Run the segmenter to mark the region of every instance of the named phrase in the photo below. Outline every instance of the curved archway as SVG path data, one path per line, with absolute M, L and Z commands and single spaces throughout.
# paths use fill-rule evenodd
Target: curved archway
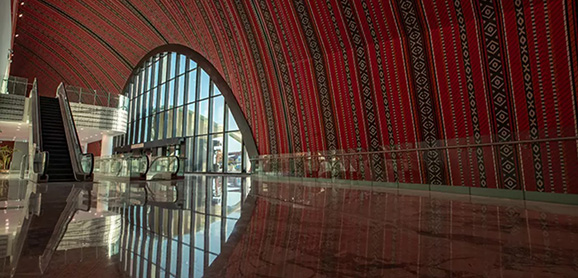
M 227 163 L 221 163 L 219 170 L 211 170 L 212 166 L 199 167 L 191 165 L 191 172 L 221 172 L 229 166 L 230 156 L 240 157 L 240 161 L 248 161 L 246 156 L 253 157 L 258 155 L 254 137 L 250 127 L 229 85 L 210 62 L 194 50 L 182 45 L 169 44 L 154 49 L 142 58 L 134 69 L 124 85 L 123 93 L 129 97 L 129 127 L 127 131 L 126 145 L 143 144 L 145 148 L 180 144 L 186 147 L 187 157 L 197 165 L 197 163 L 210 165 L 214 161 L 222 161 L 225 156 Z M 206 162 L 197 162 L 204 157 Z M 215 156 L 209 155 L 216 151 Z

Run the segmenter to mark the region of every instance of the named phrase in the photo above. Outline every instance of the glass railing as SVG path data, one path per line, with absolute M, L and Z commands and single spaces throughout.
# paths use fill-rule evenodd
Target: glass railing
M 482 143 L 469 145 L 465 139 L 453 140 L 437 147 L 425 147 L 421 144 L 390 147 L 385 147 L 378 151 L 367 151 L 363 149 L 355 149 L 308 153 L 272 155 L 263 155 L 251 160 L 254 166 L 254 174 L 258 176 L 342 180 L 365 184 L 393 187 L 402 187 L 406 185 L 410 187 L 460 186 L 507 189 L 527 191 L 548 192 L 578 194 L 578 154 L 577 149 L 578 137 L 561 137 L 559 138 Z
M 108 176 L 120 176 L 123 166 L 123 158 L 118 156 L 105 157 L 101 156 L 102 157 L 96 157 L 95 160 L 94 173 L 96 173 Z
M 30 94 L 30 111 L 33 133 L 31 142 L 29 146 L 30 153 L 30 157 L 32 161 L 32 168 L 33 172 L 31 178 L 34 181 L 45 179 L 45 174 L 49 155 L 47 151 L 42 151 L 42 143 L 40 113 L 39 99 L 37 87 L 37 81 L 35 78 L 33 84 Z
M 87 181 L 92 180 L 92 175 L 94 167 L 94 157 L 92 153 L 83 153 L 70 107 L 66 91 L 62 82 L 57 89 L 57 97 L 59 100 L 60 108 L 63 113 L 63 122 L 69 151 L 76 181 Z
M 183 177 L 183 168 L 182 158 L 175 156 L 161 156 L 153 159 L 146 175 L 146 180 L 168 180 L 175 179 Z
M 128 98 L 122 95 L 90 89 L 67 85 L 66 90 L 68 98 L 71 103 L 77 103 L 107 107 L 120 109 L 124 110 L 128 110 Z
M 105 176 L 122 177 L 134 179 L 140 179 L 145 177 L 149 164 L 149 159 L 147 156 L 133 155 L 113 155 L 115 156 L 100 157 L 96 158 L 94 172 Z

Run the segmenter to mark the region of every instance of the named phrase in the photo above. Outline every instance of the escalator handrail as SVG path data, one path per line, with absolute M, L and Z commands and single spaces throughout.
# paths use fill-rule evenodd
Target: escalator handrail
M 63 122 L 69 150 L 75 178 L 78 181 L 85 181 L 91 179 L 94 168 L 94 155 L 91 153 L 83 153 L 81 147 L 76 127 L 68 99 L 65 87 L 61 82 L 57 89 L 57 97 L 59 100 Z M 86 156 L 90 157 L 90 168 L 88 172 L 85 172 L 82 166 L 82 157 Z
M 31 150 L 32 158 L 28 158 L 32 160 L 32 165 L 27 166 L 32 169 L 32 173 L 38 174 L 38 178 L 44 177 L 46 172 L 47 166 L 48 156 L 48 152 L 43 151 L 42 134 L 42 124 L 40 118 L 40 103 L 38 91 L 37 81 L 35 77 L 33 84 L 30 94 L 30 99 L 31 101 L 30 108 L 33 133 L 32 139 Z M 35 172 L 35 166 L 38 155 L 44 158 L 40 161 L 41 167 L 39 172 Z
M 40 117 L 40 109 L 39 98 L 37 90 L 37 81 L 35 77 L 33 84 L 30 94 L 30 96 L 32 103 L 31 107 L 33 115 L 32 120 L 34 132 L 33 133 L 33 143 L 36 143 L 37 148 L 41 150 L 42 148 L 41 124 Z

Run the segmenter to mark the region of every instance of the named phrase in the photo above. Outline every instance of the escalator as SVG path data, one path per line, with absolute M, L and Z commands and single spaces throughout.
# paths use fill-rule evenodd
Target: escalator
M 64 181 L 75 181 L 74 171 L 72 165 L 70 154 L 68 149 L 64 127 L 60 109 L 59 100 L 55 98 L 43 97 L 39 97 L 39 98 L 42 132 L 42 150 L 49 152 L 49 158 L 47 168 L 45 173 L 49 178 L 51 182 Z
M 30 105 L 32 120 L 33 135 L 30 148 L 33 153 L 31 154 L 32 166 L 32 172 L 30 179 L 34 181 L 45 182 L 91 181 L 93 177 L 92 172 L 93 170 L 94 158 L 93 154 L 83 154 L 80 143 L 64 86 L 61 82 L 57 90 L 57 98 L 41 97 L 38 95 L 36 79 L 30 95 L 31 101 Z

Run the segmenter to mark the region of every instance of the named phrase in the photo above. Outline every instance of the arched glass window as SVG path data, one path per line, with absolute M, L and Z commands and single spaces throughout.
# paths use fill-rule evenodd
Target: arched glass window
M 174 144 L 175 139 L 181 138 L 185 141 L 184 150 L 180 149 L 177 154 L 186 157 L 186 165 L 185 170 L 189 172 L 238 173 L 250 170 L 250 165 L 239 128 L 223 96 L 209 75 L 191 59 L 184 55 L 173 52 L 164 52 L 153 56 L 142 64 L 134 73 L 125 93 L 129 100 L 129 123 L 125 141 L 127 145 L 158 146 Z

